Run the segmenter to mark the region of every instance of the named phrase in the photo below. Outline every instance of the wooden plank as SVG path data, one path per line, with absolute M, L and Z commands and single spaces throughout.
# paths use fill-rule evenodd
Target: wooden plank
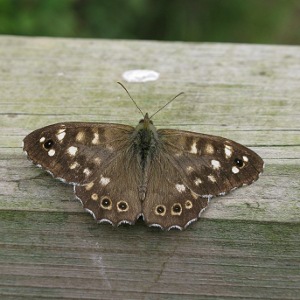
M 47 213 L 22 211 L 10 212 L 0 211 L 0 233 L 1 237 L 0 260 L 1 265 L 0 288 L 1 295 L 10 295 L 36 298 L 63 299 L 194 299 L 297 299 L 300 291 L 299 257 L 300 241 L 299 237 L 300 224 L 295 224 L 209 220 L 202 219 L 198 226 L 194 226 L 182 233 L 177 231 L 165 232 L 152 228 L 147 228 L 140 222 L 135 226 L 123 226 L 116 229 L 108 225 L 99 226 L 91 221 L 87 214 L 74 214 L 59 212 Z
M 299 111 L 300 47 L 226 44 L 164 43 L 159 42 L 32 38 L 1 36 L 0 41 L 0 233 L 0 298 L 11 299 L 25 298 L 74 299 L 177 299 L 254 298 L 267 299 L 299 299 L 299 267 L 300 160 Z M 177 99 L 153 119 L 158 127 L 178 128 L 225 136 L 249 146 L 260 154 L 266 162 L 265 172 L 256 184 L 238 190 L 227 196 L 214 199 L 202 219 L 183 232 L 163 232 L 145 227 L 141 222 L 135 226 L 115 228 L 105 225 L 97 225 L 74 198 L 71 188 L 56 181 L 43 171 L 32 166 L 22 153 L 21 142 L 25 135 L 36 128 L 60 121 L 86 121 L 115 122 L 135 125 L 141 116 L 116 81 L 122 81 L 122 73 L 128 69 L 149 68 L 160 73 L 159 81 L 140 84 L 126 83 L 128 89 L 144 111 L 154 112 L 178 92 L 184 91 L 185 95 Z

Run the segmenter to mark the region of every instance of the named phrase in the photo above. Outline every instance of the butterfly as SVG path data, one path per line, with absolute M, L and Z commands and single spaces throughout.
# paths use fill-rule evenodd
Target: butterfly
M 23 150 L 27 153 L 28 158 L 35 164 L 45 169 L 56 178 L 74 186 L 74 192 L 76 196 L 82 203 L 84 208 L 99 222 L 107 222 L 117 226 L 123 223 L 134 224 L 141 216 L 147 225 L 168 229 L 174 228 L 183 229 L 197 219 L 207 206 L 209 201 L 213 197 L 223 195 L 241 186 L 248 185 L 257 180 L 263 169 L 264 162 L 261 157 L 251 150 L 244 146 L 226 138 L 187 131 L 168 129 L 156 129 L 150 116 L 146 113 L 136 127 L 119 124 L 104 123 L 70 122 L 58 123 L 35 130 L 25 137 Z

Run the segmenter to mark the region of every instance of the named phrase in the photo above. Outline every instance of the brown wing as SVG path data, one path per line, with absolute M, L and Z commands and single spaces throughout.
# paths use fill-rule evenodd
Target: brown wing
M 141 204 L 138 198 L 138 179 L 141 175 L 137 160 L 130 154 L 131 136 L 134 128 L 130 126 L 115 124 L 87 123 L 59 123 L 36 130 L 24 138 L 24 149 L 27 153 L 29 159 L 49 172 L 55 177 L 65 182 L 75 185 L 75 193 L 87 210 L 99 221 L 107 221 L 113 224 L 126 223 L 134 223 L 141 213 Z
M 168 228 L 175 227 L 184 228 L 192 221 L 198 218 L 199 214 L 207 204 L 207 200 L 214 196 L 223 195 L 236 188 L 241 186 L 250 184 L 256 180 L 263 169 L 263 160 L 253 151 L 233 141 L 220 137 L 176 130 L 158 130 L 160 141 L 159 154 L 153 162 L 149 179 L 147 194 L 146 198 L 143 204 L 143 212 L 145 220 L 148 224 L 155 224 L 163 228 Z M 158 212 L 159 205 L 165 208 L 165 212 L 161 213 Z M 179 204 L 175 208 L 178 212 L 174 211 L 174 204 Z
M 84 186 L 75 186 L 74 190 L 77 197 L 82 203 L 85 209 L 91 213 L 98 222 L 108 222 L 114 225 L 118 225 L 122 223 L 126 223 L 133 224 L 142 213 L 141 202 L 138 197 L 138 184 L 141 177 L 141 169 L 138 164 L 135 156 L 130 155 L 130 149 L 121 151 L 112 159 L 105 169 L 98 173 L 89 183 Z
M 48 171 L 55 177 L 69 183 L 77 184 L 81 185 L 89 182 L 106 168 L 110 161 L 123 149 L 129 146 L 129 137 L 135 129 L 130 126 L 115 124 L 87 123 L 77 123 L 69 122 L 67 123 L 60 123 L 51 125 L 34 131 L 25 137 L 24 142 L 24 151 L 27 152 L 28 158 L 35 164 L 39 165 Z

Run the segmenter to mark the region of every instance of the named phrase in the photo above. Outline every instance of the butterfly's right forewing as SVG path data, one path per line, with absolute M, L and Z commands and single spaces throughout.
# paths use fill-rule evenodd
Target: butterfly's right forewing
M 120 150 L 128 147 L 129 142 L 129 138 L 134 129 L 130 126 L 116 124 L 84 123 L 67 122 L 55 124 L 36 130 L 29 134 L 24 140 L 24 151 L 27 152 L 28 158 L 48 171 L 55 177 L 59 178 L 66 182 L 81 185 L 89 182 L 106 168 L 110 161 L 113 160 Z

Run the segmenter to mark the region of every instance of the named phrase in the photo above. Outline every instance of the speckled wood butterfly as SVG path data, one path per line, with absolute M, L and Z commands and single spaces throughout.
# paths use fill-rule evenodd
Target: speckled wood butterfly
M 44 168 L 55 177 L 74 186 L 75 195 L 82 203 L 85 209 L 91 213 L 98 222 L 108 222 L 114 225 L 125 223 L 134 224 L 141 215 L 148 226 L 157 226 L 163 229 L 177 228 L 182 229 L 197 219 L 212 197 L 226 194 L 235 188 L 250 184 L 257 180 L 263 169 L 263 160 L 254 152 L 246 147 L 226 138 L 186 131 L 167 129 L 156 129 L 150 117 L 146 113 L 143 118 L 135 128 L 127 125 L 104 123 L 90 123 L 68 122 L 54 124 L 34 131 L 24 138 L 24 150 L 32 162 Z

